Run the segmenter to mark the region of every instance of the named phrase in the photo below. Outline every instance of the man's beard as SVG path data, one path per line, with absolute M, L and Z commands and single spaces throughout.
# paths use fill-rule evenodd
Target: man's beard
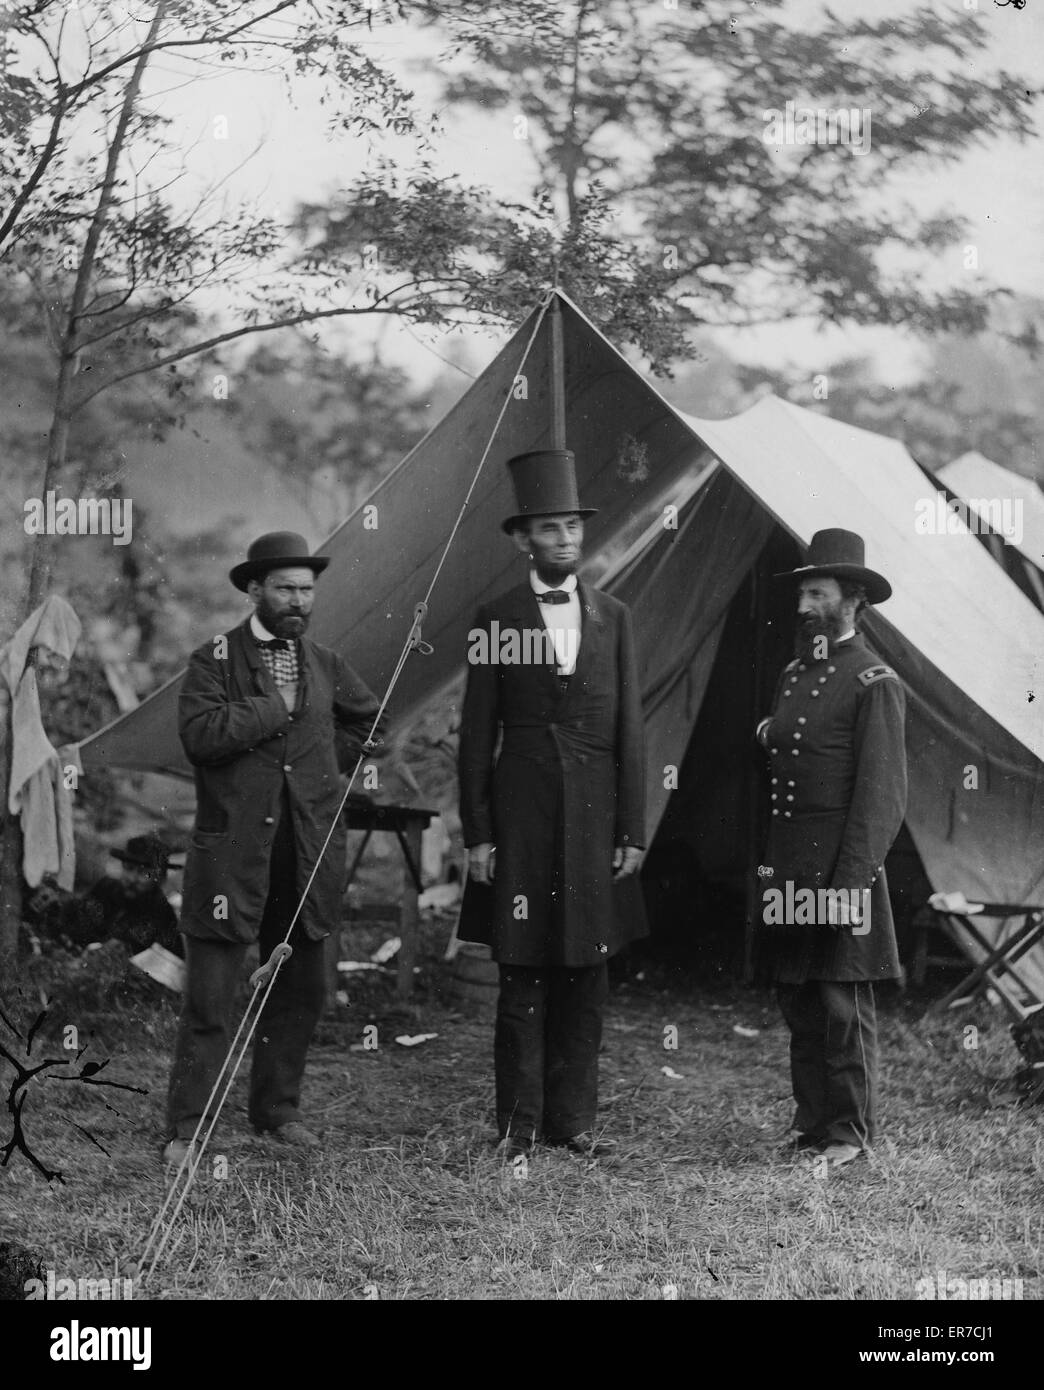
M 805 618 L 799 618 L 795 634 L 794 651 L 799 659 L 809 662 L 820 659 L 825 659 L 830 649 L 842 635 L 845 629 L 842 613 L 839 606 L 819 616 L 810 615 Z
M 292 640 L 303 635 L 309 626 L 310 614 L 302 614 L 276 613 L 265 598 L 261 598 L 258 602 L 256 611 L 259 622 L 275 637 Z
M 129 898 L 143 898 L 153 891 L 156 880 L 150 879 L 123 880 L 124 894 Z
M 571 575 L 576 574 L 579 560 L 562 564 L 551 561 L 534 561 L 537 576 L 545 583 L 553 587 L 557 587 Z

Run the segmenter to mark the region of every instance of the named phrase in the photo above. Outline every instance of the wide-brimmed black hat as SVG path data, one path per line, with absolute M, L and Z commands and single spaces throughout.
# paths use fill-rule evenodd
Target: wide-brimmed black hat
M 123 863 L 141 866 L 156 871 L 165 872 L 169 866 L 173 851 L 156 836 L 145 835 L 130 838 L 124 851 L 116 849 L 111 851 L 112 856 Z
M 596 509 L 580 508 L 575 473 L 575 455 L 568 449 L 552 449 L 531 452 L 511 458 L 506 463 L 511 473 L 518 511 L 502 522 L 502 529 L 508 533 L 520 522 L 532 517 L 570 513 L 585 517 L 596 514 Z
M 261 578 L 270 571 L 277 568 L 310 567 L 315 574 L 322 572 L 330 562 L 328 557 L 310 555 L 304 538 L 298 534 L 289 532 L 277 532 L 264 534 L 250 545 L 246 560 L 235 566 L 230 572 L 231 582 L 244 593 L 250 580 Z
M 777 579 L 806 579 L 822 575 L 846 580 L 860 585 L 865 589 L 868 602 L 876 604 L 888 599 L 892 593 L 891 585 L 881 574 L 866 567 L 864 540 L 856 533 L 838 528 L 831 528 L 816 532 L 811 539 L 808 550 L 808 562 L 794 570 L 775 575 Z

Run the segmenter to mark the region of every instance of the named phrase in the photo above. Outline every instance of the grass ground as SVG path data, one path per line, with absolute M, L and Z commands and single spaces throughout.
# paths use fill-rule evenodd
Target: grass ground
M 353 987 L 353 1004 L 324 1021 L 310 1059 L 304 1102 L 325 1143 L 317 1157 L 281 1149 L 249 1130 L 241 1078 L 162 1261 L 142 1296 L 176 1299 L 911 1299 L 923 1278 L 1002 1279 L 1026 1301 L 1044 1294 L 1044 1112 L 991 1105 L 991 1079 L 1010 1073 L 1018 1060 L 1001 1016 L 991 1009 L 925 1019 L 923 1002 L 894 999 L 883 1008 L 882 1139 L 872 1161 L 827 1178 L 773 1148 L 791 1120 L 784 1028 L 768 995 L 723 985 L 710 990 L 645 977 L 617 986 L 610 1004 L 601 1069 L 602 1125 L 620 1145 L 615 1161 L 589 1162 L 561 1151 L 540 1151 L 522 1171 L 496 1158 L 491 1148 L 491 1021 L 463 1012 L 450 995 L 447 969 L 428 957 L 412 1007 L 396 1010 L 388 982 L 368 977 Z M 31 1083 L 23 1124 L 37 1153 L 64 1171 L 64 1182 L 46 1182 L 19 1153 L 0 1172 L 0 1239 L 25 1247 L 60 1279 L 113 1277 L 135 1259 L 165 1190 L 156 1156 L 175 1015 L 167 1004 L 117 1017 L 86 1019 L 96 1034 L 82 1060 L 111 1058 L 103 1075 L 144 1088 L 147 1095 L 55 1081 Z M 33 1059 L 60 1054 L 61 1032 L 34 1042 Z M 409 1049 L 395 1043 L 395 1035 L 424 1031 L 439 1038 Z M 377 1026 L 377 1050 L 359 1050 L 370 1024 Z M 0 1062 L 5 1092 L 11 1069 Z

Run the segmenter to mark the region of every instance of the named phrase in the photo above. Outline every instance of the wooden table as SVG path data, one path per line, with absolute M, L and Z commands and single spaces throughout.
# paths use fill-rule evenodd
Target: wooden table
M 346 893 L 353 880 L 373 832 L 393 833 L 399 841 L 405 865 L 400 913 L 400 939 L 396 993 L 401 998 L 407 998 L 412 992 L 419 930 L 419 895 L 422 890 L 421 873 L 421 844 L 423 831 L 438 812 L 432 809 L 375 802 L 366 796 L 349 796 L 343 814 L 347 829 L 365 831 L 350 865 L 345 885 Z

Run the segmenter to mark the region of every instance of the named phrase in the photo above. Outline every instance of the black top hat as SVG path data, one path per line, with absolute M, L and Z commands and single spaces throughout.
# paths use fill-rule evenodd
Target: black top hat
M 521 521 L 538 516 L 572 513 L 585 517 L 596 514 L 596 509 L 579 507 L 575 470 L 575 457 L 572 451 L 564 449 L 551 449 L 526 453 L 509 459 L 506 464 L 511 472 L 518 511 L 502 522 L 502 529 L 508 533 Z
M 310 567 L 316 575 L 326 568 L 329 563 L 329 557 L 309 555 L 307 543 L 301 535 L 289 532 L 276 532 L 263 535 L 252 543 L 248 550 L 247 560 L 235 566 L 230 572 L 230 578 L 235 587 L 245 592 L 250 581 L 261 578 L 272 569 L 292 567 Z
M 822 575 L 859 584 L 865 589 L 868 602 L 876 604 L 888 599 L 892 593 L 891 586 L 883 576 L 865 566 L 865 546 L 862 537 L 856 533 L 838 528 L 820 530 L 812 536 L 808 551 L 808 563 L 792 571 L 778 574 L 773 577 L 800 580 Z
M 124 851 L 116 850 L 111 851 L 112 856 L 123 863 L 141 866 L 161 873 L 166 872 L 173 852 L 156 836 L 144 835 L 130 838 Z

